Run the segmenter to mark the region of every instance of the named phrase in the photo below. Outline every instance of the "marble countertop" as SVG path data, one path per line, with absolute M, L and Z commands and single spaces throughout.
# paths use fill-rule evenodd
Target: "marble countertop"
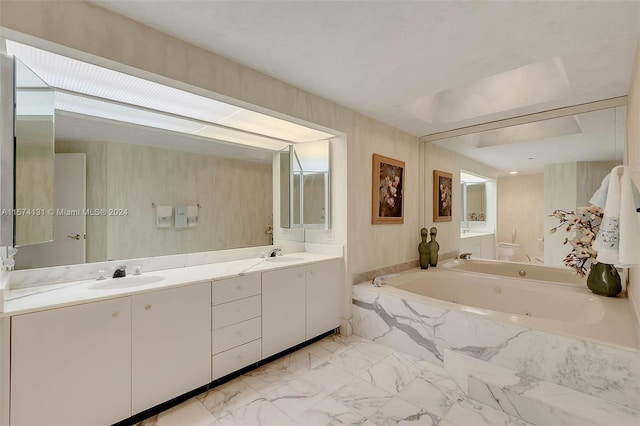
M 201 282 L 214 281 L 247 274 L 251 274 L 309 264 L 340 258 L 343 256 L 306 252 L 297 252 L 274 258 L 253 258 L 171 269 L 142 273 L 141 277 L 162 277 L 162 281 L 122 288 L 93 288 L 98 283 L 107 283 L 107 280 L 103 281 L 92 279 L 32 287 L 4 290 L 4 312 L 0 316 L 3 317 L 78 304 L 110 299 L 172 288 Z

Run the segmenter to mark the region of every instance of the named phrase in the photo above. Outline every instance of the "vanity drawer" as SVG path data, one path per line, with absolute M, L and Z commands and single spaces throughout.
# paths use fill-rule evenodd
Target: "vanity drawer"
M 248 343 L 218 354 L 212 357 L 212 379 L 214 380 L 247 366 L 257 362 L 261 359 L 261 338 Z
M 218 305 L 213 308 L 212 319 L 212 330 L 216 330 L 257 317 L 261 315 L 261 295 L 257 295 L 242 299 Z
M 216 305 L 256 295 L 261 293 L 261 274 L 251 274 L 222 280 L 220 281 L 214 281 L 212 284 L 212 304 Z
M 212 351 L 214 355 L 219 353 L 244 344 L 251 341 L 261 338 L 261 317 L 257 317 L 249 320 L 213 331 L 212 346 Z

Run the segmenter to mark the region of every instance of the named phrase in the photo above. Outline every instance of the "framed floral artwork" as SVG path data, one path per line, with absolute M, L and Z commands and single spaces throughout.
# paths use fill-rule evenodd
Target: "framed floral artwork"
M 453 175 L 450 173 L 434 170 L 433 175 L 433 222 L 441 222 L 452 221 Z
M 403 198 L 404 174 L 405 163 L 401 161 L 386 157 L 377 154 L 373 154 L 372 183 L 372 224 L 402 224 L 404 221 Z

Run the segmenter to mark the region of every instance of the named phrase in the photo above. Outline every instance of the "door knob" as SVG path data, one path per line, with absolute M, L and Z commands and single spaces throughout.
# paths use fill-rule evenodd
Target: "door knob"
M 80 234 L 76 234 L 75 236 L 69 236 L 68 234 L 67 238 L 76 240 L 80 240 L 81 237 Z

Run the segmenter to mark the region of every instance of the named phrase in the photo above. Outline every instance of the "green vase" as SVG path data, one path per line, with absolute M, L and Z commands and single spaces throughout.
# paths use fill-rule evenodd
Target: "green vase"
M 616 269 L 613 265 L 599 262 L 597 263 L 592 263 L 590 271 L 587 278 L 587 286 L 593 293 L 604 296 L 613 297 L 618 295 L 622 290 L 621 279 Z
M 437 228 L 431 226 L 430 231 L 430 235 L 431 239 L 428 244 L 429 256 L 429 265 L 433 267 L 437 266 L 438 259 L 439 243 L 435 240 L 437 232 Z
M 422 242 L 418 245 L 419 257 L 419 262 L 421 269 L 428 269 L 429 265 L 429 248 L 427 240 L 428 234 L 428 230 L 425 228 L 421 228 L 421 236 Z

